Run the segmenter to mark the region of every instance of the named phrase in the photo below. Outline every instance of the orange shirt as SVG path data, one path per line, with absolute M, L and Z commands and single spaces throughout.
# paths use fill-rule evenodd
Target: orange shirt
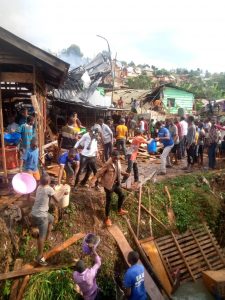
M 141 136 L 136 136 L 132 141 L 130 149 L 128 150 L 128 154 L 131 154 L 131 160 L 135 160 L 137 156 L 138 152 L 138 150 L 141 144 L 143 143 L 147 144 L 148 143 L 146 139 Z

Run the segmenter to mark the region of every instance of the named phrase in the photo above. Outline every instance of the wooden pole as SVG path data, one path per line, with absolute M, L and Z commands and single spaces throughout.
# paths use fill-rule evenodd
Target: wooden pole
M 1 142 L 2 159 L 4 175 L 4 179 L 7 184 L 8 182 L 7 170 L 6 161 L 5 147 L 4 136 L 4 129 L 3 120 L 2 105 L 2 101 L 1 84 L 0 85 L 0 126 Z M 0 83 L 1 81 L 1 72 L 0 74 Z
M 141 213 L 141 209 L 142 193 L 142 184 L 140 184 L 139 191 L 138 207 L 138 212 L 137 227 L 137 239 L 139 239 L 140 223 Z
M 44 258 L 47 259 L 57 254 L 71 245 L 77 241 L 85 236 L 86 235 L 82 233 L 79 233 L 75 234 L 70 238 L 59 245 L 54 247 L 54 248 L 45 254 L 44 253 Z M 20 300 L 22 299 L 25 288 L 29 280 L 29 275 L 26 275 L 23 280 L 22 285 L 17 298 L 16 300 Z M 28 268 L 26 269 L 32 269 L 35 267 L 33 266 L 28 264 L 24 266 Z M 20 299 L 19 297 L 20 295 Z
M 194 281 L 196 281 L 196 280 L 188 263 L 182 250 L 174 234 L 173 233 L 172 231 L 171 233 L 172 237 L 175 243 L 179 253 L 180 253 L 181 256 L 187 269 L 191 276 Z
M 151 207 L 151 201 L 150 188 L 146 189 L 148 190 L 148 194 L 149 206 L 149 212 L 151 213 L 152 212 Z M 150 231 L 150 235 L 153 237 L 152 221 L 152 216 L 150 214 L 149 221 Z
M 129 220 L 125 215 L 124 217 L 127 223 L 128 227 L 129 230 L 138 249 L 142 259 L 145 265 L 148 270 L 149 273 L 155 282 L 159 289 L 165 293 L 169 300 L 170 299 L 172 298 L 170 296 L 164 288 L 157 276 L 154 272 L 150 263 L 150 262 L 141 246 L 132 228 Z

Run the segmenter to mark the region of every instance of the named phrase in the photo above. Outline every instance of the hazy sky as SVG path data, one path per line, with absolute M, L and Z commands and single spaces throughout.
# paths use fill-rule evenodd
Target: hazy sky
M 106 49 L 106 42 L 95 35 L 102 35 L 109 40 L 113 56 L 117 53 L 118 60 L 134 61 L 136 63 L 147 63 L 158 67 L 173 68 L 179 67 L 209 69 L 207 70 L 225 72 L 225 1 L 216 0 L 212 1 L 192 0 L 163 0 L 159 1 L 155 0 L 95 0 L 0 0 L 0 25 L 30 42 L 44 49 L 50 49 L 55 52 L 67 47 L 72 44 L 78 44 L 85 56 L 92 57 L 100 51 Z

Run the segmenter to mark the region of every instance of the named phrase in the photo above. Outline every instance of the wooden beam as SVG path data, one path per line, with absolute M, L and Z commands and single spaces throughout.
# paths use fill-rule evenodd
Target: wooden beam
M 2 72 L 1 75 L 1 81 L 4 82 L 10 82 L 27 83 L 32 83 L 33 81 L 33 74 L 31 73 L 26 73 L 8 72 Z
M 19 279 L 16 279 L 13 283 L 11 289 L 9 300 L 13 300 L 16 299 L 19 285 Z M 17 271 L 21 269 L 23 260 L 21 259 L 16 259 L 14 266 L 14 271 Z
M 142 184 L 140 184 L 139 191 L 138 207 L 138 211 L 137 226 L 137 239 L 139 239 L 139 234 L 140 224 L 141 214 L 141 210 L 142 194 Z
M 161 291 L 161 292 L 164 291 L 169 300 L 170 298 L 171 300 L 170 294 L 169 296 L 167 292 L 164 288 L 162 284 L 157 276 L 153 271 L 152 267 L 149 260 L 146 255 L 139 242 L 131 226 L 129 219 L 125 216 L 124 217 L 127 223 L 128 227 L 129 230 L 138 249 L 142 259 L 149 272 L 149 273 L 154 280 L 157 286 Z M 156 299 L 160 299 L 162 298 L 158 298 Z M 154 299 L 153 297 L 152 299 Z M 163 299 L 165 299 L 164 297 Z
M 75 264 L 75 262 L 72 262 L 72 263 L 65 265 L 66 264 L 48 266 L 44 267 L 39 267 L 22 269 L 5 273 L 0 274 L 0 280 L 4 280 L 21 277 L 28 275 L 31 275 L 37 273 L 44 272 L 52 270 L 57 270 L 57 269 L 73 267 Z
M 2 159 L 4 175 L 4 179 L 7 184 L 8 182 L 7 170 L 6 161 L 5 149 L 4 134 L 3 117 L 2 108 L 2 103 L 1 88 L 1 83 L 0 85 L 0 126 L 1 142 Z M 1 72 L 0 74 L 0 83 L 1 81 Z
M 210 240 L 215 248 L 224 266 L 225 266 L 225 258 L 222 254 L 218 246 L 215 242 L 209 230 L 207 225 L 204 223 L 203 224 L 203 225 L 206 231 L 207 232 L 210 239 Z
M 84 237 L 86 235 L 82 233 L 76 233 L 78 234 L 74 234 L 72 237 L 65 241 L 61 244 L 55 247 L 44 255 L 45 259 L 47 259 L 54 256 L 60 252 L 76 242 L 78 240 Z M 17 300 L 21 300 L 23 296 L 24 291 L 26 286 L 29 281 L 29 275 L 26 275 L 23 280 L 21 288 L 18 295 Z M 24 266 L 24 268 L 29 269 L 33 269 L 35 266 L 28 264 Z
M 196 281 L 196 280 L 188 263 L 182 250 L 174 234 L 173 233 L 172 231 L 171 233 L 172 237 L 180 254 L 183 260 L 185 265 L 193 280 Z

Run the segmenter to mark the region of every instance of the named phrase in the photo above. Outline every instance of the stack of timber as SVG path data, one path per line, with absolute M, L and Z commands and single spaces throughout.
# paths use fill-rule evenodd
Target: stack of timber
M 206 224 L 203 225 L 195 229 L 191 229 L 183 234 L 176 234 L 172 233 L 169 235 L 155 240 L 155 244 L 160 255 L 162 261 L 171 281 L 173 280 L 174 272 L 180 271 L 180 281 L 184 282 L 192 280 L 196 280 L 202 276 L 202 272 L 209 270 L 218 270 L 225 267 L 225 256 L 222 250 L 218 244 L 214 236 Z

